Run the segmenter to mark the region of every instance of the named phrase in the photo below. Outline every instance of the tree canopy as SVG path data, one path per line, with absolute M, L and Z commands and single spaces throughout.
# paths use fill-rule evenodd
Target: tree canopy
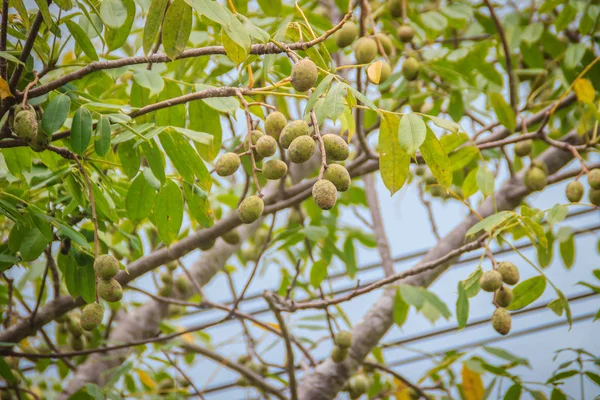
M 231 387 L 246 398 L 321 400 L 339 398 L 480 400 L 488 397 L 549 399 L 585 398 L 584 383 L 600 386 L 600 358 L 566 339 L 554 373 L 529 382 L 518 371 L 531 362 L 507 349 L 479 342 L 432 357 L 434 365 L 415 382 L 383 350 L 402 344 L 382 340 L 393 326 L 405 327 L 416 312 L 431 322 L 446 320 L 449 327 L 426 335 L 444 335 L 488 323 L 500 337 L 515 335 L 513 316 L 550 308 L 556 320 L 544 327 L 521 326 L 533 332 L 599 318 L 600 314 L 573 313 L 571 303 L 600 294 L 600 268 L 576 256 L 579 236 L 600 229 L 599 225 L 582 225 L 576 217 L 587 214 L 597 221 L 600 203 L 599 108 L 596 86 L 600 81 L 599 26 L 600 6 L 597 1 L 565 0 L 500 1 L 484 0 L 255 0 L 2 0 L 0 35 L 0 306 L 3 324 L 0 333 L 0 399 L 228 398 Z M 427 251 L 401 255 L 385 227 L 395 224 L 379 198 L 414 193 L 429 215 L 422 222 L 438 241 Z M 429 287 L 455 263 L 471 263 L 456 286 L 456 304 L 447 304 Z M 568 271 L 589 268 L 579 294 L 549 276 L 551 261 L 558 256 Z M 236 376 L 230 384 L 214 385 L 208 373 L 190 373 L 200 359 L 209 359 Z M 211 334 L 211 329 L 236 323 L 244 350 L 232 356 L 228 343 Z M 450 231 L 439 228 L 433 206 L 459 206 L 463 219 Z M 537 208 L 529 198 L 556 185 L 564 192 L 548 209 Z M 202 289 L 216 277 L 225 277 L 222 291 L 230 301 L 212 298 Z M 379 297 L 360 318 L 346 309 L 374 292 Z M 487 302 L 494 307 L 485 319 L 469 316 L 472 302 Z M 380 263 L 362 267 L 362 250 L 376 249 Z M 275 287 L 252 286 L 263 272 L 278 279 Z M 567 391 L 565 384 L 580 378 L 581 394 Z M 250 312 L 244 304 L 258 298 L 263 308 Z M 396 262 L 414 261 L 412 268 L 397 269 Z M 370 270 L 380 271 L 375 280 L 361 278 Z M 600 240 L 596 249 L 584 249 L 585 256 L 600 253 Z M 550 303 L 535 301 L 552 292 Z M 336 284 L 344 279 L 353 285 L 343 288 Z

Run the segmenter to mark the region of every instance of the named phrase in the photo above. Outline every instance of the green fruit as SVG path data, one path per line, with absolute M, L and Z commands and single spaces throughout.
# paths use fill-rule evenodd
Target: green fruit
M 351 21 L 347 21 L 342 27 L 342 28 L 335 33 L 335 41 L 338 47 L 341 48 L 345 47 L 351 44 L 357 38 L 359 33 L 359 29 L 357 25 Z
M 279 141 L 284 149 L 288 149 L 292 141 L 298 137 L 306 135 L 309 135 L 309 127 L 307 123 L 303 120 L 296 120 L 288 123 L 283 129 L 280 136 Z
M 415 33 L 414 29 L 411 26 L 407 25 L 402 25 L 397 29 L 397 33 L 398 37 L 401 42 L 406 43 L 411 42 L 414 37 Z
M 347 358 L 349 352 L 348 348 L 343 348 L 336 346 L 334 346 L 331 353 L 331 359 L 336 363 L 340 363 L 343 361 Z
M 424 176 L 427 171 L 427 169 L 425 166 L 421 165 L 420 165 L 415 168 L 415 175 L 420 176 Z
M 337 191 L 335 185 L 331 182 L 325 179 L 321 179 L 316 182 L 313 186 L 312 191 L 312 195 L 314 200 L 318 207 L 324 210 L 328 210 L 334 207 L 337 199 Z
M 527 140 L 521 141 L 515 144 L 514 149 L 515 154 L 520 157 L 524 157 L 530 155 L 532 150 L 533 141 L 531 139 Z
M 600 207 L 600 189 L 590 189 L 588 193 L 588 196 L 590 203 L 598 207 Z
M 356 41 L 354 50 L 356 59 L 358 64 L 366 64 L 370 63 L 374 60 L 377 55 L 378 51 L 377 43 L 373 38 L 369 37 L 362 37 Z
M 303 163 L 307 161 L 311 158 L 314 153 L 316 149 L 316 145 L 314 140 L 309 136 L 300 136 L 292 141 L 289 147 L 288 151 L 288 155 L 291 162 L 296 163 Z
M 170 271 L 168 272 L 162 273 L 160 276 L 160 280 L 165 284 L 172 284 L 173 282 L 173 275 Z
M 596 168 L 588 172 L 587 176 L 590 187 L 594 189 L 600 189 L 600 169 Z
M 412 57 L 409 57 L 404 60 L 402 67 L 402 73 L 405 78 L 410 81 L 417 79 L 419 72 L 420 68 L 420 64 L 418 60 Z
M 104 254 L 96 258 L 94 262 L 94 268 L 96 276 L 103 279 L 110 279 L 114 277 L 118 272 L 120 268 L 119 263 L 112 255 Z
M 68 332 L 74 337 L 78 337 L 82 336 L 84 332 L 80 323 L 80 319 L 78 318 L 69 318 L 69 319 L 66 324 Z
M 239 364 L 243 365 L 247 364 L 251 361 L 251 357 L 248 355 L 242 355 L 238 357 L 237 362 Z
M 334 337 L 334 343 L 338 346 L 342 348 L 347 348 L 351 347 L 352 343 L 352 333 L 348 331 L 341 331 L 337 333 L 336 333 Z
M 518 269 L 513 263 L 509 262 L 500 262 L 497 267 L 497 271 L 501 274 L 502 281 L 509 285 L 514 285 L 519 282 L 520 278 L 520 274 Z
M 432 175 L 429 175 L 425 177 L 424 182 L 427 185 L 432 185 L 437 184 L 437 182 L 436 178 Z
M 382 60 L 382 64 L 380 74 L 379 81 L 373 81 L 369 75 L 368 76 L 369 81 L 375 84 L 379 84 L 382 83 L 388 79 L 392 72 L 391 66 L 387 62 L 383 61 Z
M 312 88 L 316 82 L 318 78 L 318 70 L 314 62 L 313 62 L 308 58 L 304 58 L 298 62 L 293 65 L 291 73 L 291 84 L 293 88 L 297 91 L 301 92 L 305 92 Z
M 184 294 L 188 293 L 190 289 L 190 285 L 189 281 L 187 277 L 182 275 L 177 278 L 175 282 L 176 287 L 178 292 L 182 294 Z
M 323 178 L 333 183 L 336 188 L 338 192 L 345 192 L 349 188 L 351 183 L 351 179 L 349 174 L 346 168 L 338 164 L 329 164 L 326 169 L 324 173 Z
M 547 175 L 542 169 L 535 167 L 529 169 L 525 172 L 524 183 L 528 190 L 533 191 L 539 191 L 543 189 L 547 186 Z
M 51 140 L 51 136 L 44 133 L 41 127 L 41 122 L 38 122 L 38 131 L 37 133 L 29 144 L 31 149 L 36 152 L 41 152 L 47 149 L 48 145 Z
M 363 394 L 367 392 L 370 386 L 370 382 L 368 377 L 362 374 L 359 374 L 354 377 L 351 383 L 351 387 L 353 392 Z
M 71 348 L 75 351 L 82 351 L 85 347 L 85 338 L 82 336 L 76 337 L 78 336 L 71 336 L 69 339 L 69 344 Z
M 546 163 L 540 160 L 533 160 L 531 167 L 541 169 L 547 176 L 549 172 Z
M 100 297 L 105 300 L 109 302 L 117 302 L 121 300 L 123 296 L 123 290 L 119 282 L 114 279 L 107 280 L 101 279 L 98 282 L 98 292 Z
M 502 286 L 499 290 L 496 291 L 496 295 L 495 299 L 497 304 L 501 307 L 508 307 L 512 301 L 513 299 L 513 293 L 511 288 L 506 286 Z
M 161 380 L 158 385 L 158 389 L 161 390 L 170 389 L 174 389 L 175 387 L 175 380 L 170 377 L 168 377 Z
M 210 240 L 201 242 L 198 246 L 199 249 L 205 251 L 210 250 L 214 245 L 216 241 L 216 239 L 212 239 Z
M 445 193 L 444 192 L 441 186 L 437 185 L 435 186 L 431 186 L 430 189 L 430 195 L 433 197 L 443 197 Z
M 489 292 L 493 292 L 499 289 L 502 285 L 502 275 L 496 270 L 491 270 L 485 272 L 480 279 L 480 286 L 482 290 Z
M 566 196 L 568 200 L 572 203 L 577 203 L 582 199 L 584 192 L 584 188 L 582 183 L 578 181 L 572 181 L 567 185 L 566 190 Z
M 215 169 L 216 173 L 220 176 L 229 176 L 235 173 L 239 167 L 241 163 L 240 157 L 236 153 L 229 152 L 220 156 L 217 160 L 215 165 Z
M 269 157 L 273 155 L 277 150 L 277 141 L 273 137 L 265 135 L 259 138 L 256 144 L 256 151 L 259 156 L 264 157 Z
M 262 171 L 263 175 L 270 180 L 277 180 L 282 178 L 287 172 L 288 168 L 285 162 L 278 160 L 269 160 L 263 164 Z
M 388 8 L 392 17 L 399 18 L 402 14 L 402 0 L 388 0 Z
M 96 303 L 90 303 L 84 307 L 81 315 L 80 322 L 81 327 L 86 331 L 90 331 L 94 329 L 100 325 L 102 321 L 104 313 L 104 308 L 100 304 Z
M 251 140 L 253 145 L 256 145 L 259 139 L 264 136 L 264 133 L 259 130 L 252 130 L 250 133 Z M 243 144 L 245 150 L 248 151 L 249 148 L 248 137 L 247 135 L 244 139 Z M 262 155 L 261 157 L 258 153 L 256 148 L 253 152 L 256 160 L 257 161 L 263 160 L 262 159 Z
M 391 55 L 394 47 L 392 41 L 386 34 L 382 33 L 376 33 L 375 38 L 379 39 L 380 42 L 383 48 L 386 55 Z
M 235 230 L 231 230 L 222 235 L 222 239 L 227 243 L 231 245 L 235 245 L 239 243 L 241 239 L 239 233 Z
M 264 202 L 259 196 L 254 195 L 246 198 L 241 203 L 238 208 L 238 216 L 243 223 L 248 224 L 252 223 L 262 216 L 264 209 Z
M 265 121 L 265 130 L 266 134 L 278 140 L 280 136 L 281 132 L 287 123 L 287 118 L 280 112 L 277 111 L 270 113 L 267 117 Z
M 28 109 L 24 109 L 18 112 L 17 112 L 14 118 L 13 127 L 15 134 L 20 138 L 26 141 L 32 140 L 38 131 L 38 123 L 36 117 L 35 112 Z
M 343 161 L 347 159 L 349 155 L 349 149 L 348 145 L 344 139 L 340 136 L 333 134 L 327 134 L 322 136 L 322 138 L 325 149 L 326 154 L 329 159 L 336 161 Z
M 246 261 L 255 261 L 258 257 L 260 250 L 258 247 L 254 246 L 249 246 L 245 249 L 244 249 L 241 255 L 241 258 Z
M 506 309 L 502 308 L 497 308 L 494 312 L 491 319 L 492 325 L 495 330 L 502 335 L 505 335 L 509 333 L 511 328 L 511 315 Z
M 161 297 L 170 297 L 172 294 L 172 284 L 168 284 L 164 285 L 159 288 L 158 295 Z

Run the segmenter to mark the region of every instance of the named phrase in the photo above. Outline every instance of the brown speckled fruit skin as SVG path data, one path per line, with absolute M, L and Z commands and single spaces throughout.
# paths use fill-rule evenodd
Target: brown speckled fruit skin
M 497 303 L 500 307 L 508 307 L 512 301 L 513 299 L 513 293 L 511 288 L 506 286 L 502 286 L 499 290 L 496 291 L 496 295 L 495 299 Z
M 490 270 L 485 272 L 482 276 L 480 280 L 480 286 L 482 290 L 489 292 L 493 292 L 497 290 L 501 287 L 502 283 L 502 276 L 499 271 L 494 270 Z
M 347 143 L 341 136 L 333 134 L 326 134 L 322 136 L 322 138 L 328 160 L 329 159 L 336 161 L 343 161 L 347 159 L 349 155 L 349 148 Z
M 583 197 L 584 193 L 584 188 L 582 183 L 578 181 L 572 181 L 567 185 L 566 190 L 566 196 L 568 200 L 572 203 L 576 203 L 580 202 Z
M 600 189 L 590 189 L 588 194 L 589 202 L 595 206 L 600 207 Z
M 372 38 L 368 37 L 362 37 L 356 41 L 354 49 L 356 59 L 358 64 L 366 64 L 370 63 L 374 60 L 378 53 L 378 49 L 376 41 Z
M 20 138 L 26 141 L 31 141 L 38 131 L 38 123 L 36 117 L 35 112 L 29 109 L 24 109 L 16 113 L 13 123 L 13 128 L 16 135 Z
M 316 149 L 316 145 L 314 140 L 309 136 L 300 136 L 292 141 L 289 147 L 288 151 L 288 155 L 291 162 L 298 164 L 307 162 L 311 158 L 314 153 Z
M 318 207 L 324 210 L 329 210 L 334 207 L 337 199 L 337 191 L 333 183 L 325 179 L 321 179 L 316 182 L 313 186 L 312 191 L 313 198 Z
M 244 199 L 238 208 L 238 215 L 240 219 L 243 223 L 248 224 L 252 223 L 262 216 L 264 209 L 264 202 L 260 197 L 256 196 L 250 196 Z
M 297 63 L 292 67 L 291 78 L 291 83 L 293 88 L 297 91 L 301 92 L 305 92 L 312 88 L 316 82 L 318 78 L 318 70 L 315 64 L 309 58 L 304 58 Z
M 284 149 L 288 149 L 291 143 L 295 138 L 306 135 L 309 135 L 309 126 L 305 121 L 301 120 L 297 120 L 293 121 L 290 121 L 283 129 L 280 136 L 279 141 Z
M 280 112 L 277 111 L 270 113 L 267 117 L 265 121 L 265 130 L 266 134 L 273 137 L 274 139 L 279 140 L 281 132 L 287 123 L 287 118 Z
M 114 279 L 107 280 L 101 279 L 98 282 L 98 292 L 100 297 L 105 300 L 109 302 L 117 302 L 121 300 L 123 296 L 123 290 L 119 282 Z
M 280 179 L 286 175 L 288 169 L 286 163 L 280 160 L 271 159 L 264 163 L 262 168 L 262 172 L 265 177 L 270 180 L 276 180 Z
M 335 33 L 335 38 L 336 44 L 339 48 L 343 48 L 353 43 L 357 37 L 359 33 L 359 29 L 357 25 L 351 21 L 347 21 L 340 30 Z
M 81 315 L 80 322 L 82 328 L 87 331 L 90 331 L 94 329 L 99 326 L 102 321 L 104 313 L 104 308 L 100 304 L 96 303 L 90 303 L 84 307 Z
M 513 263 L 509 262 L 499 262 L 497 271 L 501 274 L 503 282 L 509 285 L 514 285 L 518 283 L 520 279 L 520 274 L 518 269 Z
M 119 269 L 119 262 L 112 255 L 104 254 L 97 257 L 94 262 L 94 269 L 97 276 L 103 279 L 109 279 L 114 277 L 118 273 Z
M 502 308 L 497 308 L 494 312 L 491 319 L 492 325 L 495 330 L 502 335 L 506 335 L 510 332 L 511 328 L 511 315 L 506 309 Z
M 259 156 L 264 157 L 269 157 L 275 154 L 277 150 L 277 141 L 273 137 L 265 135 L 259 138 L 256 144 L 256 151 Z
M 215 170 L 220 177 L 229 176 L 236 172 L 240 165 L 241 161 L 238 155 L 234 153 L 229 152 L 222 155 L 217 159 L 215 166 Z
M 587 176 L 588 178 L 588 182 L 591 188 L 596 189 L 600 189 L 600 169 L 598 168 L 597 168 L 590 171 Z
M 323 176 L 324 179 L 328 180 L 333 183 L 336 188 L 339 192 L 344 192 L 348 190 L 351 184 L 351 179 L 349 174 L 346 168 L 338 164 L 329 164 Z

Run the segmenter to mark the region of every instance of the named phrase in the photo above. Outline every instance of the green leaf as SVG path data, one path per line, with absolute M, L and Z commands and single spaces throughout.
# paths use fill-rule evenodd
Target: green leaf
M 206 228 L 210 227 L 214 225 L 214 214 L 212 209 L 211 209 L 207 194 L 201 189 L 194 185 L 183 183 L 186 204 L 187 204 L 191 215 L 199 224 Z
M 317 101 L 325 92 L 329 86 L 334 77 L 334 74 L 330 74 L 323 78 L 319 84 L 312 93 L 308 100 L 304 111 L 304 115 L 308 115 L 315 105 Z
M 146 55 L 150 53 L 157 38 L 165 15 L 165 11 L 169 2 L 168 0 L 151 0 L 143 31 L 143 50 Z
M 580 372 L 576 370 L 567 370 L 569 371 L 564 371 L 554 375 L 550 378 L 548 379 L 546 383 L 549 384 L 564 380 L 574 376 L 578 374 Z
M 91 139 L 92 131 L 92 117 L 89 111 L 85 107 L 80 107 L 75 113 L 72 122 L 70 139 L 72 148 L 75 153 L 82 155 L 86 149 Z
M 507 308 L 509 310 L 518 310 L 523 308 L 530 304 L 541 296 L 545 290 L 546 286 L 546 278 L 543 276 L 536 276 L 521 282 L 513 289 L 513 300 Z
M 118 29 L 125 23 L 127 15 L 127 11 L 125 6 L 121 0 L 102 0 L 100 7 L 100 15 L 105 25 L 112 29 Z
M 575 250 L 576 252 L 575 246 L 574 235 L 570 235 L 567 240 L 561 241 L 559 243 L 560 255 L 566 268 L 569 269 L 574 265 L 575 257 Z
M 456 306 L 456 310 L 458 325 L 459 329 L 463 329 L 467 324 L 469 312 L 469 302 L 467 293 L 465 289 L 463 281 L 459 281 L 458 286 L 458 296 Z
M 96 153 L 100 156 L 104 156 L 110 148 L 111 137 L 110 122 L 108 118 L 103 116 L 98 121 L 96 127 L 95 136 L 95 140 L 94 144 Z
M 137 175 L 139 171 L 141 161 L 138 148 L 134 147 L 135 141 L 133 140 L 129 140 L 119 144 L 117 148 L 117 154 L 121 163 L 123 171 L 129 179 L 133 179 Z
M 327 237 L 328 236 L 328 232 L 327 228 L 319 226 L 308 226 L 304 228 L 299 231 L 304 234 L 306 238 L 312 241 L 318 241 Z
M 273 16 L 279 16 L 282 8 L 282 1 L 280 0 L 258 0 L 258 3 L 260 7 L 266 15 Z
M 36 5 L 37 4 L 39 12 L 41 13 L 44 22 L 48 28 L 52 28 L 54 27 L 54 23 L 52 19 L 52 15 L 49 9 L 48 1 L 44 0 L 35 0 Z
M 519 357 L 511 353 L 506 350 L 500 348 L 487 346 L 483 346 L 483 349 L 487 352 L 497 357 L 501 358 L 510 362 L 516 363 L 529 366 L 529 361 L 521 357 Z
M 511 131 L 514 131 L 516 127 L 516 119 L 514 111 L 510 105 L 505 101 L 503 96 L 499 93 L 490 93 L 489 98 L 492 106 L 497 116 L 500 123 L 504 126 Z
M 421 154 L 429 167 L 433 175 L 437 180 L 438 183 L 448 188 L 452 183 L 453 176 L 450 161 L 443 147 L 431 129 L 427 126 L 425 139 L 420 148 Z
M 49 135 L 52 134 L 62 127 L 68 116 L 70 109 L 71 101 L 68 95 L 62 94 L 53 98 L 49 103 L 45 110 L 42 119 L 42 127 L 45 133 Z
M 165 174 L 165 159 L 162 150 L 159 148 L 154 139 L 152 139 L 148 142 L 143 142 L 141 145 L 144 156 L 149 166 L 154 177 L 158 179 L 163 185 L 166 179 Z
M 165 16 L 165 20 L 163 24 L 163 31 L 162 35 L 165 51 L 171 60 L 177 58 L 183 52 L 192 31 L 192 7 L 186 4 L 184 0 L 175 0 L 169 7 Z
M 212 184 L 212 179 L 206 166 L 192 146 L 180 134 L 163 132 L 159 136 L 162 145 L 169 158 L 179 173 L 186 182 L 191 183 L 195 182 L 194 175 L 198 178 L 198 186 L 205 191 L 209 191 Z
M 325 98 L 325 115 L 329 118 L 335 122 L 344 111 L 345 107 L 344 101 L 346 90 L 345 85 L 340 82 L 335 82 L 331 87 L 328 92 Z
M 67 20 L 66 24 L 69 31 L 77 43 L 81 48 L 86 55 L 93 60 L 97 61 L 99 59 L 93 44 L 87 35 L 79 25 L 71 20 Z
M 483 273 L 480 265 L 476 270 L 471 273 L 467 279 L 463 280 L 464 288 L 469 299 L 470 298 L 474 297 L 479 293 L 480 289 L 479 283 L 480 279 Z
M 577 9 L 570 4 L 566 3 L 563 8 L 556 18 L 555 23 L 555 28 L 557 32 L 563 31 L 574 19 L 577 14 Z M 574 45 L 568 46 L 570 47 Z
M 568 209 L 566 206 L 559 204 L 555 204 L 548 212 L 546 218 L 548 223 L 551 224 L 557 224 L 561 222 L 565 219 L 568 214 Z
M 532 23 L 526 26 L 521 35 L 521 39 L 527 43 L 532 44 L 538 42 L 540 39 L 544 30 L 544 25 L 540 22 L 535 22 L 537 23 Z
M 429 115 L 426 117 L 430 118 L 433 123 L 437 126 L 443 129 L 445 129 L 454 133 L 458 133 L 460 129 L 460 127 L 456 122 L 446 119 L 435 116 L 429 116 Z
M 324 260 L 320 260 L 312 264 L 310 275 L 310 282 L 313 287 L 318 288 L 327 276 L 328 270 L 327 272 L 328 263 Z
M 566 318 L 568 323 L 571 328 L 572 326 L 572 314 L 568 298 L 559 289 L 555 288 L 555 290 L 561 302 L 562 308 L 564 309 Z
M 425 140 L 426 136 L 426 126 L 421 117 L 413 113 L 410 113 L 403 116 L 400 120 L 398 132 L 398 140 L 401 147 L 405 152 L 411 156 L 415 155 L 417 150 Z
M 495 178 L 492 172 L 485 166 L 478 168 L 476 176 L 476 182 L 478 187 L 484 196 L 485 197 L 489 196 L 494 192 Z
M 587 371 L 583 373 L 591 380 L 597 385 L 600 386 L 600 375 L 597 374 L 590 371 Z
M 474 235 L 484 229 L 486 232 L 490 232 L 514 216 L 514 211 L 502 211 L 487 217 L 474 225 L 467 231 L 466 236 L 468 237 Z
M 384 114 L 382 119 L 379 137 L 380 165 L 380 171 L 383 182 L 393 196 L 404 184 L 408 176 L 410 164 L 410 156 L 403 150 L 398 141 L 398 131 L 399 119 L 396 115 L 390 114 Z
M 153 207 L 156 196 L 156 190 L 150 186 L 143 174 L 138 174 L 132 183 L 127 193 L 125 201 L 125 207 L 128 215 L 131 220 L 136 223 L 140 222 L 149 215 Z
M 0 376 L 7 380 L 8 382 L 12 384 L 16 383 L 16 379 L 10 367 L 6 362 L 4 357 L 0 357 Z
M 569 399 L 567 397 L 559 388 L 555 387 L 554 387 L 551 394 L 550 400 L 565 400 Z
M 222 43 L 227 55 L 231 60 L 237 64 L 241 64 L 247 59 L 248 55 L 248 48 L 241 46 L 235 41 L 229 37 L 226 30 L 224 29 L 221 34 Z
M 450 159 L 453 171 L 457 171 L 465 167 L 475 158 L 480 154 L 478 149 L 474 146 L 465 146 L 450 154 Z
M 32 261 L 38 258 L 43 252 L 46 247 L 50 241 L 38 228 L 34 226 L 26 231 L 21 239 L 19 250 L 21 255 L 21 258 L 25 261 Z
M 349 236 L 344 243 L 343 251 L 345 264 L 346 264 L 346 270 L 350 278 L 354 278 L 358 270 L 356 262 L 356 257 L 354 243 L 352 239 Z
M 219 112 L 218 114 L 203 101 L 194 101 L 189 103 L 188 107 L 189 123 L 189 128 L 194 131 L 205 133 L 213 137 L 210 145 L 196 145 L 196 148 L 201 157 L 205 160 L 210 162 L 215 159 L 221 149 L 222 137 L 222 127 Z
M 185 127 L 186 117 L 186 108 L 185 104 L 178 104 L 173 106 L 161 109 L 156 111 L 156 126 L 164 126 Z M 183 94 L 181 89 L 177 83 L 171 81 L 167 81 L 164 86 L 158 97 L 157 102 L 165 101 L 171 98 L 179 97 Z
M 176 239 L 182 223 L 183 215 L 183 201 L 182 194 L 178 185 L 171 180 L 167 180 L 165 185 L 157 195 L 154 210 L 154 219 L 160 237 L 163 242 L 168 245 Z
M 517 382 L 518 383 L 515 383 L 509 388 L 504 397 L 504 400 L 517 400 L 521 398 L 521 396 L 523 388 L 521 384 Z
M 160 93 L 164 87 L 164 83 L 163 79 L 160 74 L 153 70 L 144 70 L 137 70 L 133 75 L 135 82 L 142 87 L 149 89 L 153 93 Z
M 105 39 L 110 52 L 111 51 L 120 48 L 127 40 L 130 35 L 132 27 L 136 14 L 136 6 L 134 0 L 121 0 L 126 9 L 126 16 L 125 21 L 119 29 L 115 29 L 107 28 L 105 31 Z
M 394 321 L 401 328 L 407 319 L 410 306 L 404 300 L 401 295 L 400 290 L 397 290 L 395 295 L 393 315 Z
M 93 303 L 96 298 L 96 277 L 94 269 L 92 265 L 93 264 L 89 264 L 78 268 L 78 274 L 80 293 L 81 297 L 88 303 Z

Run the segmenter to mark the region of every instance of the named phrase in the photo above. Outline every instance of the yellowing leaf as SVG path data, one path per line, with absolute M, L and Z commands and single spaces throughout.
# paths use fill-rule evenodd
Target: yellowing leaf
M 0 78 L 0 97 L 1 99 L 5 99 L 8 97 L 14 97 L 10 90 L 10 89 L 7 82 L 1 77 Z
M 181 336 L 181 337 L 186 343 L 191 344 L 195 342 L 193 335 L 189 332 L 186 333 Z M 179 332 L 186 330 L 182 327 L 179 327 L 178 330 Z
M 371 82 L 375 84 L 379 84 L 381 79 L 381 73 L 383 64 L 384 63 L 380 60 L 368 66 L 367 71 L 368 77 Z
M 410 400 L 411 398 L 411 393 L 410 388 L 407 387 L 403 382 L 398 379 L 394 379 L 394 382 L 396 386 L 395 395 L 395 399 L 398 400 Z
M 75 58 L 74 52 L 70 51 L 66 53 L 65 53 L 62 59 L 62 63 L 64 64 L 68 64 L 72 62 Z
M 574 86 L 574 91 L 577 97 L 580 102 L 588 104 L 592 104 L 595 98 L 595 92 L 594 88 L 592 84 L 588 79 L 584 79 L 580 78 L 575 81 Z
M 154 389 L 156 386 L 155 382 L 153 381 L 147 373 L 143 371 L 138 369 L 136 371 L 138 375 L 141 382 L 146 386 L 151 389 Z
M 462 373 L 462 379 L 463 389 L 464 395 L 466 400 L 479 400 L 483 399 L 484 393 L 484 388 L 482 379 L 479 373 L 473 371 L 468 368 L 466 364 L 463 364 Z
M 248 87 L 251 88 L 254 86 L 254 80 L 253 73 L 251 65 L 249 65 L 247 66 L 248 74 Z
M 280 330 L 280 329 L 279 325 L 275 323 L 270 323 L 266 322 L 263 324 L 267 325 L 271 326 L 271 327 L 279 332 Z M 259 325 L 255 323 L 253 323 L 253 325 L 261 329 L 266 330 L 262 325 Z

